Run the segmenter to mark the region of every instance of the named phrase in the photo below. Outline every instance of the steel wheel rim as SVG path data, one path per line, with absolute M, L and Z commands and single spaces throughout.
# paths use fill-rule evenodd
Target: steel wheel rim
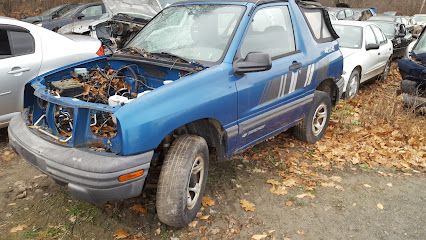
M 193 209 L 197 202 L 200 196 L 201 190 L 201 186 L 203 182 L 204 176 L 204 160 L 201 156 L 197 156 L 192 166 L 190 175 L 189 176 L 188 184 L 187 189 L 187 207 L 189 210 Z
M 349 83 L 349 90 L 348 95 L 350 98 L 354 96 L 355 96 L 356 92 L 357 93 L 359 85 L 358 82 L 358 75 L 357 77 L 356 75 L 352 77 L 350 82 Z
M 316 110 L 314 116 L 312 123 L 312 129 L 314 136 L 318 136 L 323 130 L 326 124 L 328 112 L 327 107 L 324 103 L 323 103 L 319 105 Z

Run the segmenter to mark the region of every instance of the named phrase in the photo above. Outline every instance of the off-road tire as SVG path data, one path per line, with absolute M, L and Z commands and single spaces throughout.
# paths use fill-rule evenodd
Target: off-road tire
M 302 121 L 297 125 L 293 129 L 293 133 L 296 138 L 302 141 L 309 143 L 314 143 L 321 139 L 325 133 L 329 123 L 332 108 L 331 99 L 330 95 L 325 92 L 320 91 L 316 90 L 315 93 L 312 106 L 308 113 L 307 113 Z M 326 111 L 325 122 L 321 132 L 315 136 L 314 132 L 313 127 L 314 116 L 320 106 L 325 107 Z
M 160 221 L 170 226 L 181 228 L 187 226 L 196 216 L 201 207 L 201 200 L 205 191 L 208 172 L 209 154 L 207 143 L 204 138 L 193 135 L 183 135 L 174 141 L 165 157 L 158 183 L 156 198 L 156 207 L 158 216 Z M 188 188 L 192 175 L 193 163 L 201 158 L 204 164 L 202 172 L 204 174 L 198 199 L 191 209 L 188 208 Z
M 357 68 L 355 69 L 354 69 L 349 78 L 348 84 L 347 84 L 345 92 L 345 99 L 348 100 L 353 98 L 358 94 L 360 87 L 361 74 L 359 69 Z M 354 77 L 356 77 L 357 85 L 358 86 L 354 95 L 350 96 L 349 97 L 350 86 L 351 82 Z

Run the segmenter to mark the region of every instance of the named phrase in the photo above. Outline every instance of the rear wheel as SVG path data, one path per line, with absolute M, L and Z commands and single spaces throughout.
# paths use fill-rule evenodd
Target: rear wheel
M 314 143 L 321 139 L 325 133 L 328 126 L 332 107 L 330 95 L 326 93 L 321 91 L 315 91 L 314 102 L 310 110 L 303 120 L 299 124 L 294 127 L 294 135 L 300 140 L 310 143 Z
M 175 140 L 165 158 L 160 175 L 158 185 L 156 205 L 158 216 L 161 222 L 174 227 L 184 227 L 194 219 L 201 207 L 201 199 L 204 194 L 208 174 L 209 156 L 208 147 L 206 141 L 201 137 L 193 135 L 184 135 Z
M 360 78 L 361 74 L 359 69 L 355 69 L 351 74 L 346 88 L 345 98 L 347 99 L 351 99 L 356 96 L 359 90 L 360 82 Z

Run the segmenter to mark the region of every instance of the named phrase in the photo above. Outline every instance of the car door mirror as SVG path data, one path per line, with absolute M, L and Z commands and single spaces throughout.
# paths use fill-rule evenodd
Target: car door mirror
M 256 52 L 251 52 L 247 54 L 247 56 L 243 59 L 239 59 L 235 61 L 233 65 L 234 71 L 235 73 L 240 74 L 254 72 L 258 72 L 270 70 L 272 66 L 272 61 L 270 55 L 266 53 Z
M 405 25 L 403 24 L 401 24 L 399 28 L 399 30 L 397 36 L 400 37 L 405 37 L 407 35 L 407 31 Z
M 376 50 L 380 48 L 380 45 L 378 44 L 367 44 L 366 47 L 367 52 L 368 51 L 372 50 Z
M 84 18 L 86 16 L 82 13 L 80 13 L 75 17 L 80 20 Z

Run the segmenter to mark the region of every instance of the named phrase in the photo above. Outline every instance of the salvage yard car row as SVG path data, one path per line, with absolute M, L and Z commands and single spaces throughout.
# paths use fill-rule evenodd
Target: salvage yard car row
M 158 179 L 156 206 L 159 219 L 170 226 L 184 227 L 195 217 L 201 207 L 201 199 L 205 191 L 210 162 L 227 160 L 233 155 L 289 129 L 298 139 L 310 143 L 318 142 L 325 134 L 333 108 L 343 95 L 351 99 L 358 91 L 361 82 L 379 76 L 387 76 L 392 58 L 394 44 L 374 22 L 331 21 L 325 8 L 316 2 L 306 1 L 243 0 L 239 1 L 212 0 L 202 1 L 169 2 L 158 5 L 157 1 L 143 1 L 147 20 L 134 24 L 139 18 L 130 15 L 129 9 L 115 7 L 115 15 L 99 25 L 89 24 L 96 34 L 112 53 L 105 55 L 98 39 L 93 39 L 97 57 L 90 56 L 58 61 L 59 66 L 39 61 L 31 80 L 22 76 L 24 66 L 11 64 L 11 74 L 22 78 L 22 86 L 17 86 L 18 103 L 8 127 L 10 146 L 30 163 L 62 184 L 77 198 L 94 203 L 120 200 L 140 196 L 147 178 Z M 38 53 L 50 41 L 40 40 L 36 32 L 43 32 L 39 26 L 21 25 L 20 32 L 34 34 L 35 44 L 27 54 Z M 16 56 L 8 52 L 0 52 L 1 57 L 12 61 Z M 50 31 L 51 37 L 66 38 Z M 7 32 L 11 24 L 0 24 Z M 89 36 L 77 36 L 83 43 Z M 14 49 L 15 42 L 4 39 Z M 147 10 L 147 2 L 155 5 Z M 102 37 L 99 30 L 104 27 Z

